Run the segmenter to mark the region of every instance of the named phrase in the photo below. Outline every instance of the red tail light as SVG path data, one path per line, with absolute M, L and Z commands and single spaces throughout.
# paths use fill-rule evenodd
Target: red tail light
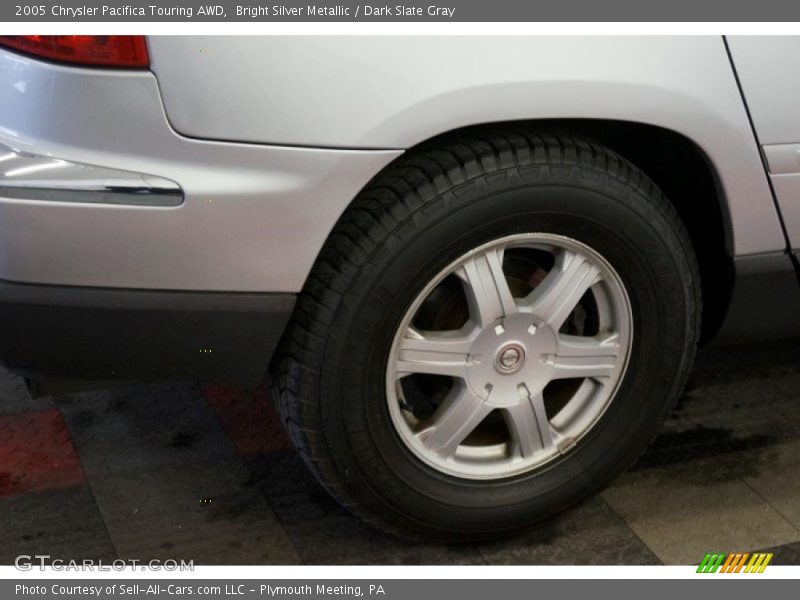
M 55 35 L 51 36 L 31 35 L 29 36 L 0 36 L 0 45 L 42 58 L 71 64 L 125 68 L 145 68 L 149 66 L 149 58 L 144 36 L 101 36 Z

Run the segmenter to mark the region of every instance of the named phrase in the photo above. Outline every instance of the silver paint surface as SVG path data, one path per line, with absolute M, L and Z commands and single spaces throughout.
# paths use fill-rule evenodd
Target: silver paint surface
M 33 283 L 161 289 L 299 292 L 315 258 L 339 216 L 367 182 L 405 149 L 443 131 L 476 123 L 523 119 L 564 118 L 622 119 L 671 129 L 697 143 L 718 173 L 736 256 L 781 251 L 785 242 L 759 154 L 721 37 L 534 37 L 474 38 L 450 36 L 380 37 L 179 37 L 149 38 L 154 73 L 87 69 L 52 65 L 0 50 L 0 144 L 38 155 L 161 177 L 176 182 L 186 193 L 181 206 L 155 208 L 0 198 L 0 279 Z

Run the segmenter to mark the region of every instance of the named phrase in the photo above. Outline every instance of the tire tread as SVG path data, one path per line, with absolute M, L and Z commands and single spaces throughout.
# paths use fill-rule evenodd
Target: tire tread
M 459 187 L 480 183 L 482 178 L 512 173 L 527 168 L 565 170 L 567 177 L 601 180 L 641 197 L 638 209 L 665 240 L 675 244 L 672 255 L 686 257 L 686 283 L 695 299 L 686 308 L 687 331 L 674 334 L 672 343 L 679 346 L 687 337 L 692 340 L 689 350 L 679 349 L 678 377 L 663 382 L 675 400 L 684 387 L 693 361 L 700 328 L 701 304 L 699 270 L 689 236 L 673 205 L 647 176 L 628 161 L 600 143 L 564 132 L 548 132 L 520 126 L 507 129 L 476 129 L 431 141 L 400 157 L 368 184 L 338 221 L 323 248 L 297 301 L 296 310 L 273 362 L 273 397 L 287 431 L 300 455 L 319 482 L 349 510 L 382 529 L 408 537 L 409 531 L 391 520 L 382 519 L 349 492 L 345 475 L 338 469 L 323 430 L 320 383 L 328 331 L 360 270 L 368 267 L 377 249 L 391 243 L 401 226 L 428 209 L 436 198 L 442 197 L 444 209 L 457 196 Z M 631 465 L 621 464 L 618 473 Z M 662 417 L 672 408 L 667 406 Z

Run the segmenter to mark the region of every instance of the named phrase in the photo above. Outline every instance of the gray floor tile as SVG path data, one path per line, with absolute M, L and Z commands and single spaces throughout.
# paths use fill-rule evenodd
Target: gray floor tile
M 705 351 L 701 356 L 686 391 L 650 449 L 639 461 L 636 468 L 674 464 L 705 457 L 718 456 L 737 452 L 750 451 L 789 441 L 800 441 L 800 342 L 779 342 L 771 344 L 736 346 Z
M 800 530 L 800 442 L 791 442 L 760 449 L 756 451 L 735 453 L 722 458 L 729 469 L 743 479 L 747 485 L 796 527 Z
M 293 564 L 301 561 L 261 492 L 253 485 L 249 471 L 237 461 L 176 466 L 166 469 L 115 475 L 93 482 L 93 490 L 110 535 L 119 554 L 124 558 L 193 560 L 198 564 Z
M 93 480 L 127 472 L 157 470 L 174 466 L 206 461 L 231 459 L 235 456 L 235 449 L 225 434 L 221 424 L 206 402 L 198 386 L 185 384 L 159 384 L 138 386 L 100 392 L 87 393 L 56 398 L 88 477 Z
M 666 564 L 697 564 L 708 551 L 743 551 L 792 542 L 800 540 L 800 532 L 724 466 L 720 461 L 709 459 L 656 468 L 644 469 L 626 474 L 601 495 L 659 558 Z
M 796 542 L 788 544 L 760 549 L 756 550 L 759 552 L 766 553 L 773 553 L 774 555 L 770 563 L 772 565 L 791 565 L 796 566 L 800 565 L 800 542 Z
M 548 522 L 533 529 L 527 533 L 504 541 L 485 545 L 481 548 L 481 552 L 488 564 L 525 564 L 548 565 L 571 564 L 585 565 L 600 564 L 614 565 L 619 564 L 642 565 L 660 564 L 659 560 L 614 511 L 599 497 L 595 497 Z
M 399 540 L 363 523 L 360 519 L 346 511 L 322 489 L 299 458 L 292 453 L 251 460 L 251 470 L 305 563 L 316 564 L 482 564 L 483 558 L 475 547 L 415 543 Z
M 0 367 L 0 416 L 32 411 L 49 409 L 53 407 L 53 401 L 49 398 L 39 398 L 34 400 L 31 396 L 22 377 Z
M 0 500 L 0 564 L 13 564 L 14 558 L 21 554 L 46 554 L 58 559 L 95 559 L 112 560 L 117 557 L 88 484 L 84 483 L 67 488 L 29 493 Z

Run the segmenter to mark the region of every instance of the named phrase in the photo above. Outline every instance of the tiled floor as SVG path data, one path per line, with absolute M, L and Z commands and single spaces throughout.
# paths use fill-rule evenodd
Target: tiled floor
M 31 401 L 20 379 L 0 371 L 0 564 L 10 564 L 18 554 L 44 553 L 59 558 L 161 558 L 194 559 L 197 564 L 379 563 L 430 564 L 686 564 L 698 562 L 706 551 L 732 552 L 771 549 L 776 564 L 800 564 L 800 345 L 799 341 L 706 351 L 700 360 L 688 389 L 657 441 L 635 467 L 599 495 L 560 517 L 513 539 L 476 546 L 440 546 L 402 542 L 373 530 L 344 511 L 319 488 L 289 446 L 264 389 L 253 392 L 185 384 L 150 385 Z

